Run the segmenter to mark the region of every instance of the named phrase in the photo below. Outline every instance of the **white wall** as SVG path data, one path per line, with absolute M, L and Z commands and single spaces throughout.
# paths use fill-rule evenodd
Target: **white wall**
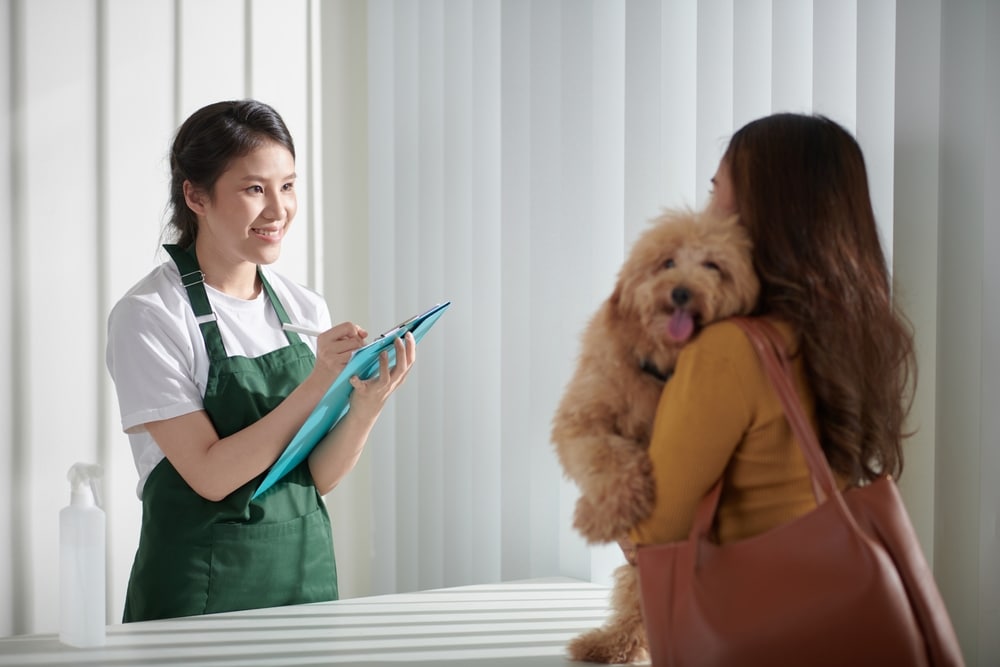
M 1000 662 L 998 544 L 1000 321 L 997 303 L 998 129 L 998 6 L 993 2 L 787 0 L 482 0 L 471 4 L 449 0 L 0 0 L 0 177 L 0 213 L 9 243 L 0 244 L 0 295 L 10 315 L 0 321 L 0 481 L 10 492 L 0 516 L 0 634 L 55 631 L 57 511 L 66 501 L 65 470 L 77 459 L 104 463 L 110 531 L 109 621 L 117 622 L 139 526 L 134 470 L 103 361 L 104 321 L 112 302 L 155 263 L 167 189 L 166 153 L 175 124 L 200 104 L 228 97 L 257 96 L 277 106 L 295 135 L 303 191 L 297 230 L 286 246 L 280 269 L 326 293 L 334 316 L 380 327 L 442 291 L 457 302 L 427 343 L 411 386 L 395 400 L 357 469 L 329 498 L 344 595 L 556 574 L 605 578 L 618 554 L 587 550 L 568 526 L 575 490 L 562 480 L 546 441 L 548 419 L 576 351 L 554 340 L 569 340 L 605 292 L 629 243 L 660 206 L 701 202 L 727 135 L 742 122 L 774 110 L 818 110 L 855 129 L 868 159 L 877 214 L 892 255 L 898 295 L 916 327 L 921 374 L 902 489 L 926 551 L 934 566 L 970 665 Z

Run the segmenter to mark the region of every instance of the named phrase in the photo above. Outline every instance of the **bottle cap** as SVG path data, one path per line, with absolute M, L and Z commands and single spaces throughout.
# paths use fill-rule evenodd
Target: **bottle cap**
M 99 465 L 79 462 L 72 465 L 67 474 L 71 487 L 71 504 L 79 506 L 100 506 L 100 496 L 97 481 L 103 474 L 103 468 Z

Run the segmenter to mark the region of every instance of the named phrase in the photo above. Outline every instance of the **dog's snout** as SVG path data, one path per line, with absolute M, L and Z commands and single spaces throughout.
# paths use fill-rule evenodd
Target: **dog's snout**
M 691 299 L 691 293 L 689 289 L 685 287 L 679 286 L 673 289 L 671 293 L 671 299 L 676 306 L 685 306 Z

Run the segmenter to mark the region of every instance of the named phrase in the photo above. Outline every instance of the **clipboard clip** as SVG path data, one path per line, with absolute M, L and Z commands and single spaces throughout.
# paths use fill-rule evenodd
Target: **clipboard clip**
M 402 329 L 404 329 L 410 324 L 422 316 L 422 313 L 409 317 L 395 326 L 387 330 L 378 336 L 377 339 L 382 339 Z

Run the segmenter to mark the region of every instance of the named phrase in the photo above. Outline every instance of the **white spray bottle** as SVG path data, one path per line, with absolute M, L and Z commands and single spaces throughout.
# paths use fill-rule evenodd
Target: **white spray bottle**
M 75 463 L 66 474 L 71 486 L 71 504 L 60 511 L 60 612 L 59 641 L 72 646 L 87 647 L 104 645 L 106 635 L 105 558 L 106 516 L 98 504 L 97 480 L 102 474 L 102 468 L 96 464 Z

